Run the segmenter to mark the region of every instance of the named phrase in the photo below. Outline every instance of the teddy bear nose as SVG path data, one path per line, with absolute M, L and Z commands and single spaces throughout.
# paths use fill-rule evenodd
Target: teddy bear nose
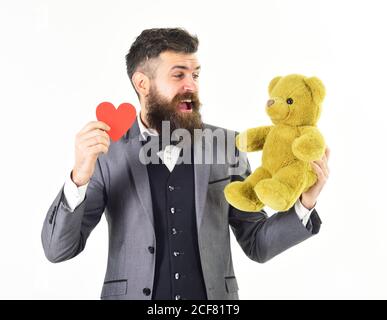
M 271 99 L 267 101 L 267 107 L 269 107 L 275 103 L 275 101 Z

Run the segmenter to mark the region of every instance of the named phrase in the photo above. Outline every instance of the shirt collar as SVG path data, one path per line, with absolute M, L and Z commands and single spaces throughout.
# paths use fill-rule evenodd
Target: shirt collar
M 146 140 L 147 136 L 158 136 L 158 132 L 155 129 L 151 128 L 147 128 L 143 123 L 141 119 L 140 112 L 137 117 L 137 120 L 141 135 L 144 140 L 145 138 Z

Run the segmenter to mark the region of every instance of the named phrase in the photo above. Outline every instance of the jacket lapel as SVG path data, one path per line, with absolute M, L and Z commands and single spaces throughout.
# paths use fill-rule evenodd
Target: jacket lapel
M 194 167 L 195 189 L 195 200 L 196 214 L 198 234 L 199 234 L 200 229 L 205 207 L 207 195 L 209 177 L 210 173 L 210 164 L 206 164 L 203 160 L 207 159 L 207 153 L 211 150 L 208 142 L 204 139 L 198 139 L 194 144 Z
M 148 174 L 146 165 L 141 163 L 139 157 L 142 144 L 139 137 L 140 133 L 137 120 L 136 120 L 124 139 L 127 143 L 129 145 L 127 149 L 126 155 L 129 166 L 130 171 L 133 176 L 135 188 L 139 199 L 142 206 L 146 214 L 150 220 L 153 227 L 154 227 L 154 223 L 152 201 Z

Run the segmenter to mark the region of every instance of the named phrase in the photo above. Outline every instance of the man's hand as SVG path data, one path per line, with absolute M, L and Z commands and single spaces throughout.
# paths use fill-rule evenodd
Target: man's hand
M 75 144 L 75 164 L 73 168 L 71 176 L 72 180 L 78 187 L 86 184 L 90 179 L 94 172 L 96 162 L 99 154 L 108 152 L 110 141 L 108 134 L 105 132 L 110 130 L 110 127 L 102 121 L 91 121 L 76 135 Z
M 302 205 L 308 209 L 312 209 L 315 205 L 318 197 L 326 182 L 329 176 L 328 162 L 330 154 L 330 149 L 327 147 L 323 156 L 321 160 L 316 160 L 311 163 L 312 167 L 317 175 L 318 179 L 314 185 L 307 191 L 303 193 L 300 198 Z

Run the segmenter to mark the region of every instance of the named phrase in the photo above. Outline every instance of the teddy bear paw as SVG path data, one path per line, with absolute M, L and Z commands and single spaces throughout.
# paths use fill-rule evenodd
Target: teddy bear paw
M 260 201 L 255 193 L 253 188 L 250 184 L 238 181 L 229 184 L 225 187 L 224 192 L 227 202 L 239 210 L 243 211 L 258 212 L 263 208 L 264 204 Z
M 273 179 L 266 179 L 261 181 L 255 186 L 254 190 L 259 199 L 266 205 L 270 207 L 275 210 L 282 211 L 286 211 L 291 207 L 290 202 L 290 191 L 288 187 L 284 184 L 277 180 Z

